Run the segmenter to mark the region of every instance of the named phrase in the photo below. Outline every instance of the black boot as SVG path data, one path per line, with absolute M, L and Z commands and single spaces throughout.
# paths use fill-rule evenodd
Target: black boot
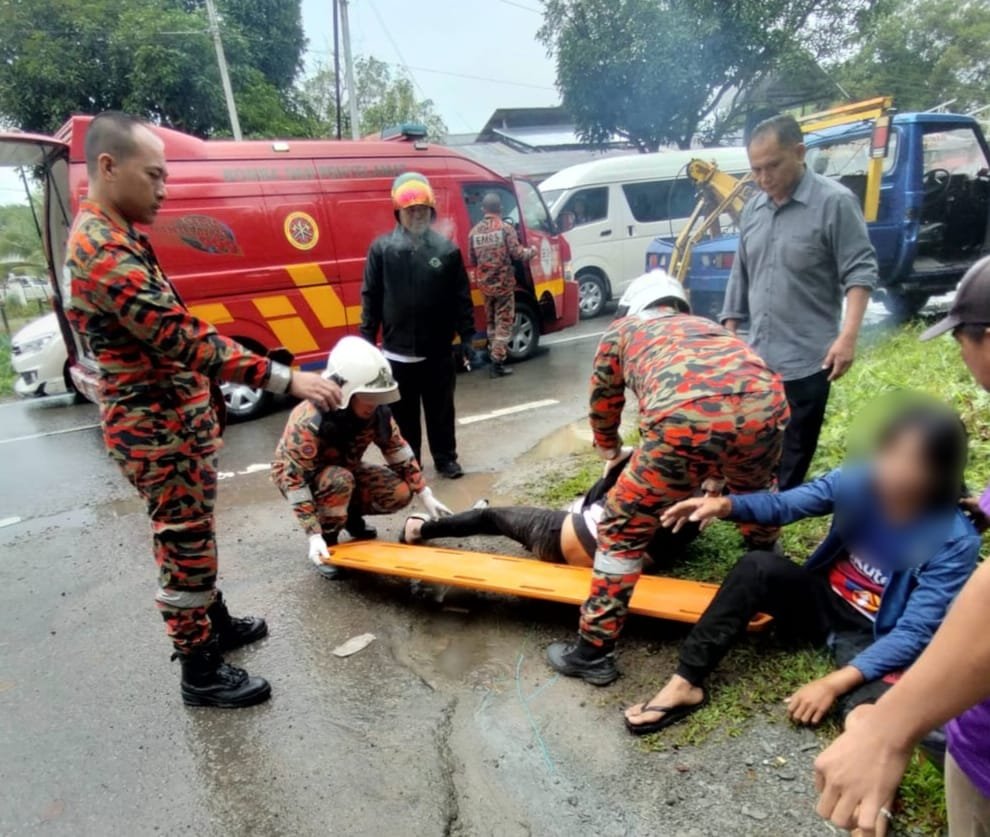
M 268 626 L 263 618 L 250 616 L 244 617 L 232 617 L 229 612 L 223 599 L 222 593 L 218 590 L 216 594 L 216 599 L 207 612 L 212 625 L 212 636 L 216 638 L 218 648 L 220 652 L 224 653 L 254 642 L 268 635 Z
M 227 708 L 239 708 L 253 706 L 270 698 L 271 686 L 265 679 L 250 675 L 244 670 L 225 663 L 217 645 L 216 638 L 211 638 L 208 642 L 195 648 L 188 654 L 173 654 L 173 659 L 178 656 L 182 666 L 181 693 L 184 704 L 188 706 Z
M 576 642 L 559 642 L 551 644 L 547 649 L 547 659 L 552 668 L 565 676 L 578 677 L 593 685 L 600 686 L 608 685 L 618 678 L 619 674 L 615 661 L 613 648 L 598 647 L 580 637 Z
M 490 377 L 495 378 L 508 376 L 513 374 L 513 369 L 505 366 L 503 362 L 495 362 L 493 361 L 490 372 Z
M 357 513 L 349 513 L 344 527 L 350 536 L 352 540 L 359 541 L 376 539 L 378 534 L 377 529 L 372 526 L 367 524 L 363 517 Z

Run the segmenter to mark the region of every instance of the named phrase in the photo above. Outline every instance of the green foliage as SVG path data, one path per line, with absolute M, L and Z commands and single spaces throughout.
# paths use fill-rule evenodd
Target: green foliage
M 358 57 L 355 62 L 355 81 L 361 136 L 377 134 L 384 129 L 408 122 L 422 123 L 426 126 L 429 139 L 437 141 L 447 133 L 446 126 L 431 99 L 418 99 L 412 80 L 404 71 L 396 71 L 387 63 L 371 57 Z M 308 111 L 317 124 L 321 135 L 336 136 L 336 109 L 333 64 L 320 65 L 313 75 L 302 83 L 302 98 Z M 342 132 L 345 137 L 350 137 L 350 119 L 347 92 L 343 89 L 342 120 Z
M 918 752 L 911 760 L 900 786 L 895 812 L 899 822 L 911 825 L 913 833 L 928 835 L 944 835 L 948 827 L 943 776 L 937 768 Z
M 892 95 L 899 110 L 924 110 L 955 98 L 952 110 L 964 112 L 990 103 L 990 55 L 985 47 L 990 37 L 990 6 L 983 0 L 896 0 L 889 12 L 868 29 L 856 54 L 838 68 L 838 79 L 856 97 Z
M 112 0 L 12 0 L 0 6 L 0 121 L 27 131 L 51 133 L 72 113 L 94 113 L 110 108 L 136 112 L 152 120 L 203 136 L 230 131 L 214 49 L 201 0 L 130 0 L 126 5 Z M 287 129 L 279 133 L 306 133 L 309 123 L 297 112 L 292 99 L 292 84 L 298 71 L 305 43 L 300 22 L 299 0 L 218 0 L 224 44 L 241 122 L 246 135 L 269 134 L 272 124 Z
M 17 260 L 42 265 L 44 264 L 41 239 L 30 206 L 13 204 L 0 207 L 0 261 Z M 4 268 L 0 264 L 0 283 L 7 278 L 3 274 Z
M 617 134 L 644 150 L 655 150 L 668 142 L 687 148 L 702 122 L 712 117 L 719 123 L 710 132 L 716 138 L 740 113 L 742 99 L 736 95 L 727 113 L 716 115 L 716 109 L 735 93 L 751 89 L 801 56 L 821 60 L 844 48 L 877 7 L 875 0 L 749 0 L 727 3 L 715 0 L 545 0 L 545 21 L 538 34 L 556 63 L 558 84 L 566 108 L 572 113 L 582 139 L 603 145 Z
M 14 391 L 13 389 L 16 377 L 11 364 L 11 339 L 9 335 L 0 333 L 0 398 L 12 395 Z

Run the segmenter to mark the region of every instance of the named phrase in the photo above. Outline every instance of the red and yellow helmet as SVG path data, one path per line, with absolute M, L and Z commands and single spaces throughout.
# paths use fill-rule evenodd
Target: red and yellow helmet
M 406 172 L 394 180 L 391 193 L 394 209 L 396 213 L 401 209 L 420 205 L 430 207 L 435 218 L 436 212 L 436 202 L 432 188 L 426 176 L 416 172 Z

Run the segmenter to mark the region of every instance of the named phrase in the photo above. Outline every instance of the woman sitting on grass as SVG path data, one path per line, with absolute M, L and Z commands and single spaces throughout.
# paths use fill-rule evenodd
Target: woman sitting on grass
M 814 481 L 780 494 L 765 493 L 685 500 L 667 509 L 661 520 L 667 528 L 719 518 L 778 526 L 833 513 L 829 534 L 803 566 L 768 550 L 748 552 L 730 571 L 715 598 L 681 646 L 677 671 L 652 700 L 630 707 L 625 714 L 626 726 L 634 735 L 653 733 L 681 720 L 708 703 L 705 681 L 759 611 L 771 614 L 781 635 L 829 647 L 839 668 L 801 688 L 786 700 L 792 722 L 817 725 L 838 700 L 843 715 L 859 704 L 875 701 L 889 686 L 891 677 L 911 665 L 926 647 L 951 603 L 977 563 L 980 536 L 959 508 L 967 455 L 967 434 L 958 416 L 945 405 L 917 401 L 899 411 L 884 424 L 871 462 L 844 467 Z

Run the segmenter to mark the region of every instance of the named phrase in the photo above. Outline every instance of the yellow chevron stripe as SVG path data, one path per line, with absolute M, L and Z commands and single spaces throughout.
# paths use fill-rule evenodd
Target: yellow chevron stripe
M 286 318 L 270 320 L 269 324 L 280 344 L 294 354 L 318 350 L 318 344 L 301 318 L 297 317 L 286 317 Z
M 218 325 L 233 322 L 234 318 L 230 313 L 225 304 L 221 303 L 205 303 L 203 304 L 190 306 L 190 312 L 196 317 L 214 325 Z
M 297 313 L 290 299 L 284 295 L 277 295 L 273 296 L 256 298 L 252 302 L 261 315 L 266 318 L 282 317 L 295 315 Z
M 329 284 L 318 287 L 311 287 L 303 288 L 300 292 L 315 315 L 323 328 L 333 328 L 347 325 L 347 316 L 344 306 L 335 290 Z
M 287 271 L 294 282 L 298 287 L 302 287 L 318 285 L 323 285 L 327 283 L 327 279 L 321 267 L 318 263 L 298 263 L 285 266 Z

